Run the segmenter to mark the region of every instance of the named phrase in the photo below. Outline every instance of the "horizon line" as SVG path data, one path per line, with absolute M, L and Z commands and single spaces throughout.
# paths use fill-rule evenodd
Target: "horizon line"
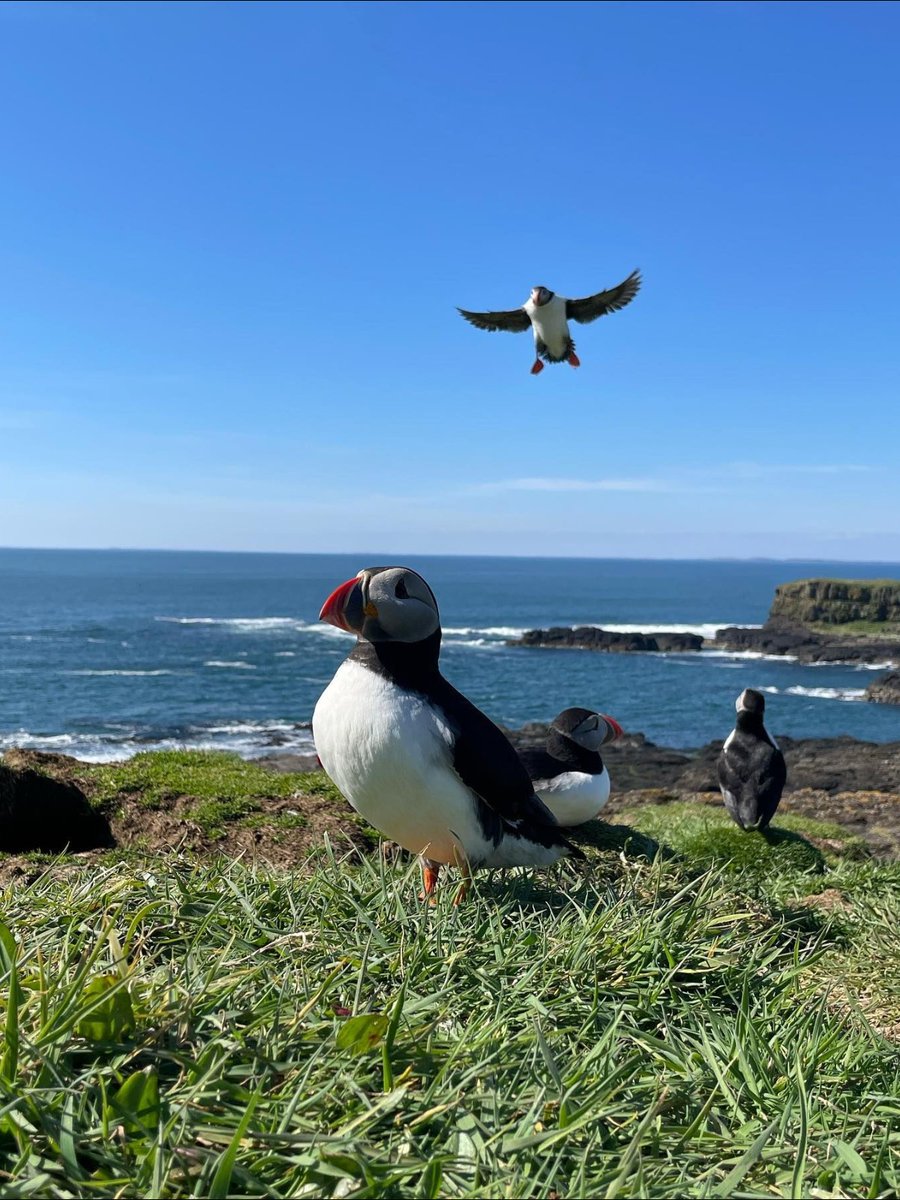
M 331 551 L 230 549 L 113 546 L 98 547 L 84 546 L 24 546 L 0 545 L 0 552 L 128 554 L 178 554 L 243 555 L 298 557 L 381 557 L 405 555 L 418 558 L 465 558 L 553 561 L 747 563 L 835 563 L 851 565 L 859 563 L 868 563 L 900 567 L 900 560 L 872 558 L 843 559 L 838 557 L 774 556 L 755 555 L 743 556 L 714 556 L 608 555 L 504 554 L 480 552 L 465 553 L 461 552 L 442 553 L 411 551 L 381 553 L 374 551 L 341 550 Z

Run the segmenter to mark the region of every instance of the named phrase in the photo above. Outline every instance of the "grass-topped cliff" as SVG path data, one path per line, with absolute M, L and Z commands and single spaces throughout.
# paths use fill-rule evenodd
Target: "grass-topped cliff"
M 419 904 L 417 866 L 383 857 L 320 773 L 277 776 L 227 756 L 182 753 L 100 768 L 42 756 L 11 756 L 16 768 L 77 785 L 117 835 L 118 848 L 81 856 L 8 860 L 0 952 L 4 1037 L 0 1066 L 0 1160 L 5 1195 L 461 1197 L 634 1196 L 889 1196 L 900 1190 L 898 1110 L 900 1025 L 900 862 L 873 860 L 860 839 L 839 826 L 780 812 L 773 837 L 740 833 L 717 805 L 657 794 L 618 805 L 611 825 L 585 834 L 587 865 L 479 876 L 470 902 L 455 910 L 448 886 L 433 910 Z
M 788 623 L 832 634 L 847 633 L 892 636 L 900 635 L 900 580 L 807 579 L 790 582 L 777 587 L 769 615 L 769 622 Z

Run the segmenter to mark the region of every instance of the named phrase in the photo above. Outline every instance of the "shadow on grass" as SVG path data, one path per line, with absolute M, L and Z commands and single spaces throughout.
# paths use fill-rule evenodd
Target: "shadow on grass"
M 770 826 L 764 830 L 760 831 L 760 835 L 767 844 L 774 849 L 788 849 L 798 851 L 808 858 L 810 864 L 808 869 L 817 874 L 824 872 L 826 864 L 826 860 L 820 849 L 802 835 L 782 827 L 774 827 Z
M 675 859 L 679 857 L 671 848 L 629 826 L 608 824 L 599 820 L 574 828 L 569 835 L 571 841 L 580 848 L 590 847 L 594 849 L 624 854 L 628 858 L 652 861 L 658 856 L 668 860 Z

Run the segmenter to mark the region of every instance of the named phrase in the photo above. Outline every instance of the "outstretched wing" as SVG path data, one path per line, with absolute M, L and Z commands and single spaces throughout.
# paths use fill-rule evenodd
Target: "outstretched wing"
M 506 311 L 473 312 L 457 308 L 463 318 L 476 327 L 489 331 L 499 331 L 518 332 L 527 331 L 531 325 L 530 319 L 524 308 L 520 307 L 514 310 Z
M 600 317 L 623 308 L 636 296 L 641 284 L 640 270 L 635 270 L 621 283 L 615 287 L 600 292 L 594 295 L 578 299 L 569 299 L 566 303 L 566 314 L 568 319 L 572 319 L 582 324 L 591 322 Z

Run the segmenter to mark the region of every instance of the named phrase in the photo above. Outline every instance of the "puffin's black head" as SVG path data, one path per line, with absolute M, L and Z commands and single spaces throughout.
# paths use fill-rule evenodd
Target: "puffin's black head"
M 574 707 L 562 711 L 552 722 L 551 730 L 563 735 L 588 751 L 598 751 L 601 746 L 623 735 L 623 730 L 614 718 L 584 708 Z
M 531 298 L 537 307 L 541 307 L 553 299 L 555 293 L 543 285 L 532 287 Z
M 327 598 L 318 618 L 372 643 L 391 642 L 416 643 L 425 640 L 441 628 L 438 607 L 433 593 L 423 578 L 409 567 L 374 567 L 361 570 L 356 577 L 343 583 Z
M 735 708 L 738 714 L 745 713 L 762 720 L 765 708 L 765 698 L 763 694 L 753 689 L 748 688 L 743 691 L 736 700 Z

